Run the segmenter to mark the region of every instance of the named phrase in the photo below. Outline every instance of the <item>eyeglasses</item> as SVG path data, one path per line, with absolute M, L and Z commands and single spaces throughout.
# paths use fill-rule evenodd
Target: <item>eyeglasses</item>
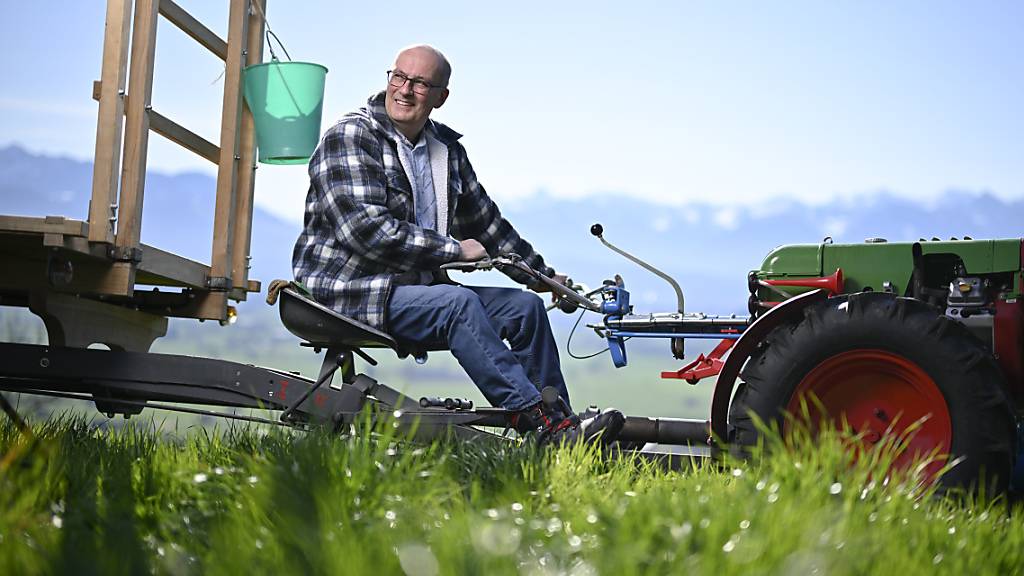
M 444 88 L 440 85 L 435 85 L 420 79 L 415 78 L 411 78 L 401 72 L 388 70 L 387 72 L 389 84 L 393 87 L 400 88 L 404 86 L 406 82 L 410 82 L 413 92 L 420 95 L 427 95 L 432 88 Z

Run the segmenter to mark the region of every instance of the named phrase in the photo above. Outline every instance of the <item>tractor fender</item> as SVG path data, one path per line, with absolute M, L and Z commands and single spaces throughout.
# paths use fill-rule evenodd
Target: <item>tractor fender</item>
M 718 377 L 713 393 L 711 408 L 711 428 L 712 438 L 721 441 L 728 440 L 728 419 L 729 407 L 736 380 L 744 363 L 768 334 L 778 326 L 798 321 L 802 318 L 804 309 L 811 305 L 826 300 L 829 292 L 821 289 L 816 289 L 791 298 L 772 308 L 755 320 L 743 333 L 731 350 Z

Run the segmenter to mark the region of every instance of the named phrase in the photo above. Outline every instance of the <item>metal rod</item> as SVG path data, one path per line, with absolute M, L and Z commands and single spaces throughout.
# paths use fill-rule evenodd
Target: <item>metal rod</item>
M 335 365 L 321 376 L 312 387 L 308 389 L 301 395 L 299 399 L 286 408 L 279 418 L 283 421 L 286 421 L 296 409 L 301 404 L 326 381 L 330 380 L 341 365 L 342 356 L 335 357 Z M 377 363 L 373 362 L 374 366 Z
M 682 445 L 691 444 L 706 445 L 710 436 L 710 422 L 706 420 L 699 420 L 664 418 L 652 418 L 627 416 L 618 440 L 627 441 L 642 441 L 663 444 L 673 444 Z
M 684 297 L 682 289 L 679 285 L 672 277 L 640 259 L 614 246 L 603 238 L 603 229 L 599 224 L 595 224 L 591 229 L 592 234 L 598 238 L 606 247 L 626 258 L 668 282 L 674 290 L 677 298 L 678 310 L 680 314 L 684 314 Z
M 98 398 L 103 401 L 116 404 L 172 411 L 240 420 L 258 423 L 282 426 L 303 430 L 292 422 L 285 422 L 252 416 L 245 416 L 234 414 L 151 402 L 106 398 Z M 16 392 L 27 394 L 63 398 L 86 401 L 96 401 L 96 397 L 90 394 L 66 392 L 57 392 L 34 389 L 27 389 Z
M 608 331 L 610 337 L 652 338 L 683 338 L 706 339 L 739 339 L 742 334 L 722 333 L 666 333 L 644 332 L 636 332 L 618 331 L 613 329 Z

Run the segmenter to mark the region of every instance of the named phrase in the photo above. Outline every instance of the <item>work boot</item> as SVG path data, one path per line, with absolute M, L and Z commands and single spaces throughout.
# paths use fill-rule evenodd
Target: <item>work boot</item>
M 554 445 L 580 443 L 588 444 L 598 442 L 603 446 L 607 446 L 618 438 L 625 422 L 625 416 L 619 411 L 615 409 L 606 409 L 595 416 L 581 420 L 577 417 L 568 417 L 552 429 L 541 432 L 537 442 L 542 445 Z
M 617 439 L 626 418 L 618 410 L 608 409 L 586 419 L 581 419 L 573 414 L 565 414 L 562 410 L 553 409 L 543 403 L 539 403 L 513 416 L 513 427 L 522 434 L 535 434 L 538 445 L 552 445 L 600 442 L 601 445 L 606 445 Z

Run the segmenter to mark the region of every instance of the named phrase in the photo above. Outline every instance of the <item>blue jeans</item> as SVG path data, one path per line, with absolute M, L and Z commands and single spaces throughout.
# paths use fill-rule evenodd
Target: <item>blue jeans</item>
M 416 285 L 400 285 L 394 287 L 388 307 L 388 325 L 390 334 L 399 341 L 431 348 L 448 348 L 491 405 L 511 410 L 519 410 L 541 402 L 540 388 L 554 386 L 568 403 L 569 397 L 561 371 L 557 347 L 549 324 L 544 301 L 535 294 L 512 288 L 482 287 L 441 284 L 432 286 Z

